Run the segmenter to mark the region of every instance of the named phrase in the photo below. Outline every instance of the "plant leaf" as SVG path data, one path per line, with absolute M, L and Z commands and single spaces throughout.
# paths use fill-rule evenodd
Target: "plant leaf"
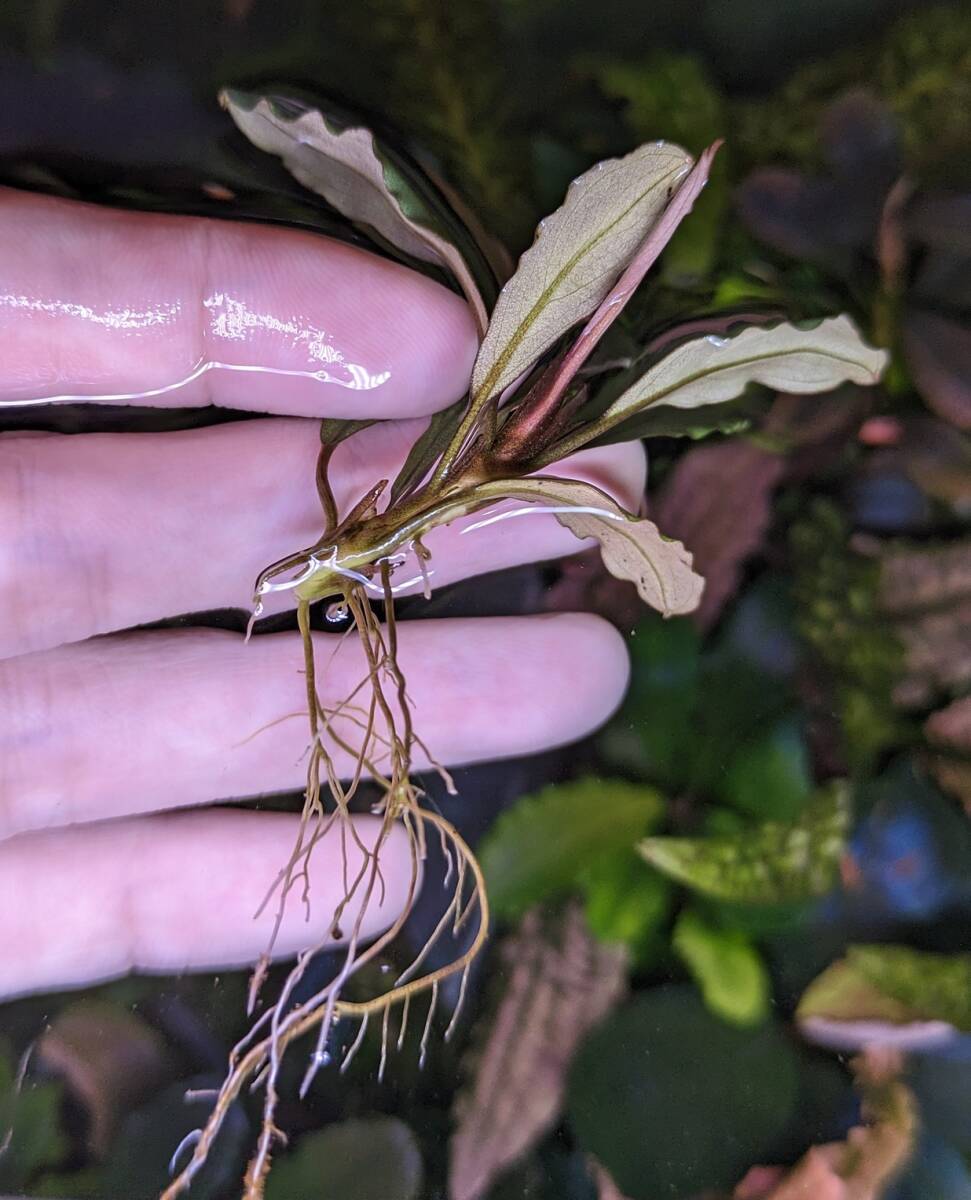
M 320 421 L 319 437 L 322 446 L 333 448 L 356 433 L 377 423 L 377 419 L 358 419 L 324 418 Z
M 478 263 L 475 272 L 469 262 L 476 257 L 471 237 L 464 237 L 462 251 L 456 243 L 457 221 L 446 222 L 428 187 L 421 189 L 416 171 L 410 178 L 399 161 L 364 126 L 345 126 L 290 96 L 263 96 L 225 88 L 219 99 L 243 134 L 260 149 L 277 156 L 300 183 L 323 198 L 347 218 L 377 234 L 381 240 L 409 256 L 442 267 L 454 277 L 473 310 L 481 334 L 488 324 L 483 277 L 489 270 Z
M 572 183 L 563 204 L 539 226 L 534 244 L 522 255 L 516 272 L 501 292 L 473 370 L 472 385 L 473 402 L 483 402 L 499 394 L 539 358 L 566 331 L 592 313 L 607 294 L 661 214 L 676 185 L 691 168 L 692 158 L 677 145 L 659 143 L 644 145 L 623 158 L 600 162 Z
M 447 447 L 458 426 L 467 407 L 467 401 L 464 397 L 450 406 L 433 414 L 427 426 L 413 444 L 391 488 L 389 504 L 393 504 L 419 484 Z
M 517 916 L 534 903 L 569 889 L 585 868 L 610 853 L 627 847 L 662 818 L 665 803 L 655 789 L 618 780 L 602 780 L 590 778 L 552 786 L 523 799 L 500 816 L 484 840 L 479 857 L 487 882 L 491 905 L 500 916 Z
M 667 923 L 673 889 L 672 883 L 657 872 L 650 871 L 629 845 L 620 850 L 599 859 L 580 875 L 579 884 L 584 896 L 584 910 L 589 927 L 596 937 L 607 943 L 620 942 L 626 946 L 635 965 L 643 966 L 660 947 L 662 926 Z
M 705 581 L 691 569 L 692 557 L 681 543 L 664 537 L 652 522 L 631 516 L 602 490 L 591 484 L 549 476 L 535 475 L 526 478 L 490 481 L 487 488 L 498 497 L 521 497 L 532 502 L 550 502 L 558 520 L 579 538 L 592 537 L 599 542 L 605 566 L 617 578 L 634 582 L 642 599 L 668 617 L 691 612 L 697 606 Z
M 717 927 L 706 920 L 697 912 L 689 907 L 680 914 L 672 934 L 672 946 L 689 970 L 701 989 L 706 1006 L 716 1015 L 732 1024 L 742 1026 L 755 1025 L 765 1020 L 769 1013 L 770 985 L 765 966 L 758 952 L 750 940 L 741 930 Z
M 743 432 L 749 428 L 762 406 L 753 403 L 753 397 L 746 396 L 720 404 L 704 405 L 694 409 L 686 410 L 664 405 L 644 409 L 609 429 L 585 445 L 589 448 L 654 437 L 687 438 L 701 440 L 715 433 L 731 435 Z
M 721 899 L 750 904 L 778 903 L 823 894 L 834 885 L 849 823 L 848 789 L 835 783 L 820 792 L 798 821 L 792 823 L 768 822 L 739 834 L 705 838 L 650 837 L 639 842 L 638 850 L 651 865 L 697 891 Z
M 571 1131 L 581 1149 L 592 1154 L 610 1171 L 623 1194 L 637 1200 L 686 1198 L 729 1188 L 751 1163 L 772 1154 L 796 1114 L 800 1088 L 800 1066 L 789 1037 L 780 1022 L 768 1021 L 756 1028 L 743 1029 L 727 1025 L 706 1010 L 692 985 L 647 987 L 610 1015 L 587 1038 L 574 1061 L 567 1095 Z
M 529 911 L 514 935 L 501 944 L 504 989 L 484 1044 L 476 1054 L 470 1087 L 458 1095 L 456 1124 L 450 1147 L 449 1200 L 476 1200 L 487 1193 L 495 1178 L 531 1148 L 549 1129 L 561 1111 L 569 1066 L 585 1035 L 620 1001 L 626 984 L 626 955 L 621 947 L 605 947 L 591 936 L 577 905 L 571 905 L 553 921 L 544 922 L 536 910 Z
M 293 1154 L 279 1156 L 266 1181 L 266 1200 L 318 1200 L 322 1197 L 339 1197 L 343 1200 L 414 1200 L 421 1193 L 424 1170 L 420 1151 L 411 1129 L 396 1117 L 375 1116 L 341 1121 L 302 1137 Z
M 690 409 L 719 403 L 739 397 L 750 384 L 756 383 L 784 392 L 800 394 L 829 391 L 847 380 L 862 385 L 875 385 L 888 360 L 887 353 L 864 343 L 851 319 L 844 315 L 821 321 L 811 329 L 785 323 L 769 327 L 752 325 L 729 339 L 710 335 L 684 343 L 656 363 L 611 405 L 600 421 L 605 427 L 620 423 L 651 404 Z

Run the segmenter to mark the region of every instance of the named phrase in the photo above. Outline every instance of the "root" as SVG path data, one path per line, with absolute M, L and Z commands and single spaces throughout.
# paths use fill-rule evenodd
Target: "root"
M 268 945 L 251 978 L 248 1013 L 255 1014 L 289 899 L 297 887 L 309 920 L 311 899 L 309 866 L 314 849 L 326 835 L 342 837 L 343 894 L 328 922 L 326 935 L 299 955 L 273 1005 L 262 1011 L 230 1054 L 228 1076 L 215 1096 L 210 1118 L 179 1149 L 191 1155 L 160 1198 L 174 1200 L 185 1193 L 207 1159 L 229 1111 L 245 1090 L 263 1089 L 263 1113 L 260 1135 L 243 1184 L 243 1200 L 261 1200 L 274 1149 L 286 1141 L 275 1120 L 281 1063 L 293 1043 L 309 1035 L 316 1035 L 299 1094 L 306 1095 L 320 1069 L 335 1057 L 328 1048 L 337 1022 L 359 1022 L 354 1038 L 340 1059 L 340 1072 L 347 1071 L 363 1043 L 372 1018 L 381 1020 L 379 1079 L 383 1078 L 391 1051 L 402 1051 L 412 1004 L 429 994 L 419 1046 L 419 1064 L 427 1059 L 441 987 L 452 977 L 460 978 L 458 999 L 444 1036 L 450 1038 L 458 1022 L 472 963 L 486 941 L 489 916 L 484 880 L 478 862 L 460 834 L 444 816 L 421 805 L 425 795 L 410 779 L 415 748 L 425 755 L 452 794 L 455 789 L 449 773 L 435 761 L 414 729 L 406 681 L 398 660 L 398 638 L 388 564 L 380 564 L 386 623 L 380 624 L 360 584 L 350 585 L 344 597 L 366 659 L 367 676 L 340 705 L 326 709 L 318 694 L 308 603 L 300 602 L 297 613 L 303 648 L 310 741 L 304 805 L 292 854 L 268 892 L 260 911 L 276 896 L 276 913 Z M 444 885 L 452 890 L 441 918 L 422 948 L 387 991 L 363 1001 L 343 998 L 347 982 L 388 949 L 402 930 L 416 896 L 429 832 L 438 834 L 447 866 Z M 361 948 L 361 930 L 373 904 L 384 899 L 385 883 L 381 868 L 382 850 L 396 825 L 405 829 L 411 851 L 411 870 L 404 909 L 388 930 L 365 948 Z M 336 940 L 344 941 L 343 960 L 335 976 L 312 997 L 295 1004 L 292 998 L 315 956 Z M 349 809 L 366 775 L 378 784 L 382 796 L 373 809 L 382 819 L 373 848 L 362 842 Z M 457 937 L 477 910 L 479 923 L 469 946 L 446 965 L 421 973 L 429 953 L 445 936 Z M 345 785 L 335 767 L 332 748 L 352 756 L 355 769 Z M 352 843 L 360 856 L 360 867 L 350 871 L 347 850 Z M 391 1039 L 391 1012 L 397 1006 L 401 1014 L 396 1039 Z M 367 702 L 357 700 L 363 689 L 370 688 Z

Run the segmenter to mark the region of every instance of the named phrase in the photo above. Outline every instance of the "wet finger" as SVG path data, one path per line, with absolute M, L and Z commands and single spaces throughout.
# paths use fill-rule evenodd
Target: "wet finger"
M 330 238 L 277 226 L 128 212 L 0 188 L 0 405 L 64 399 L 171 406 L 208 404 L 295 415 L 406 416 L 431 412 L 457 398 L 466 388 L 477 341 L 472 318 L 463 299 L 414 271 Z
M 192 970 L 238 967 L 252 964 L 267 947 L 278 906 L 273 902 L 256 915 L 274 880 L 291 855 L 297 832 L 297 817 L 223 810 L 137 819 L 21 836 L 0 843 L 0 899 L 5 917 L 0 925 L 0 997 L 95 983 L 133 971 L 173 973 Z M 351 879 L 364 861 L 361 849 L 334 829 L 317 844 L 309 861 L 309 912 L 295 892 L 290 895 L 275 948 L 277 956 L 289 956 L 328 937 L 336 906 L 344 895 L 344 851 Z M 412 876 L 412 854 L 402 827 L 395 827 L 379 854 L 383 888 L 377 888 L 365 910 L 360 935 L 368 939 L 392 924 L 405 905 Z M 373 847 L 381 824 L 377 817 L 355 818 L 362 844 Z
M 0 837 L 43 828 L 298 788 L 304 784 L 309 737 L 302 651 L 297 634 L 257 636 L 246 646 L 239 635 L 209 630 L 177 630 L 121 635 L 0 662 Z M 399 655 L 418 732 L 438 760 L 457 764 L 523 755 L 577 739 L 602 723 L 619 703 L 629 670 L 623 640 L 606 622 L 589 615 L 559 614 L 528 617 L 411 621 L 401 624 Z M 367 677 L 365 658 L 356 637 L 317 634 L 318 690 L 325 708 L 335 710 Z M 369 690 L 363 688 L 335 726 L 344 739 L 359 745 Z M 332 745 L 337 771 L 346 777 L 353 769 L 353 757 Z M 416 770 L 426 763 L 416 752 Z
M 313 479 L 319 439 L 316 422 L 278 419 L 243 422 L 191 431 L 150 434 L 47 435 L 0 438 L 0 657 L 15 655 L 188 612 L 224 607 L 250 607 L 255 575 L 270 562 L 314 542 L 321 535 L 322 517 Z M 532 514 L 463 534 L 467 520 L 428 536 L 432 587 L 496 569 L 573 552 L 581 545 L 553 516 Z M 339 504 L 345 510 L 380 478 L 393 478 L 421 424 L 415 420 L 372 427 L 342 444 L 334 457 L 332 475 Z M 639 444 L 583 452 L 554 469 L 598 484 L 636 510 L 644 487 L 644 454 Z M 413 591 L 421 589 L 415 565 L 405 565 L 395 581 L 414 579 Z

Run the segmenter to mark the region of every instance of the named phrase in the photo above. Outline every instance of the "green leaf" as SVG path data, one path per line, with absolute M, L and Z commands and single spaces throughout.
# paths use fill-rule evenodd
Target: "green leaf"
M 378 422 L 374 419 L 353 419 L 325 418 L 320 421 L 319 435 L 321 444 L 328 447 L 335 447 L 348 438 L 360 431 Z
M 628 846 L 599 860 L 583 873 L 579 882 L 585 898 L 585 914 L 589 928 L 600 941 L 626 944 L 638 966 L 643 966 L 660 944 L 660 932 L 670 911 L 672 886 L 662 875 L 646 869 L 643 862 Z
M 721 928 L 708 922 L 696 910 L 686 909 L 680 915 L 673 930 L 672 943 L 674 950 L 686 965 L 701 989 L 706 1005 L 712 1012 L 732 1024 L 743 1026 L 761 1023 L 768 1017 L 770 1000 L 770 985 L 766 968 L 756 948 L 744 933 L 736 929 Z
M 420 1152 L 412 1131 L 398 1118 L 381 1116 L 343 1121 L 303 1137 L 292 1152 L 276 1159 L 266 1182 L 266 1200 L 324 1200 L 330 1196 L 344 1200 L 415 1200 L 422 1188 L 423 1166 Z
M 481 403 L 498 395 L 525 371 L 565 333 L 597 308 L 661 215 L 675 187 L 691 168 L 691 158 L 679 146 L 656 143 L 642 146 L 625 157 L 599 163 L 572 183 L 562 206 L 540 224 L 533 245 L 522 255 L 516 272 L 502 290 L 474 366 L 472 380 L 473 403 Z
M 797 818 L 812 790 L 808 753 L 801 731 L 793 720 L 784 720 L 752 743 L 743 744 L 728 764 L 718 789 L 724 802 L 751 816 L 765 820 L 792 821 Z
M 0 1141 L 10 1138 L 5 1150 L 0 1157 L 0 1189 L 11 1192 L 20 1192 L 27 1188 L 32 1178 L 42 1169 L 56 1165 L 69 1148 L 61 1126 L 62 1087 L 58 1084 L 38 1081 L 28 1077 L 17 1086 L 17 1070 L 6 1053 L 0 1052 Z
M 349 126 L 289 95 L 264 96 L 226 88 L 219 98 L 242 133 L 257 147 L 280 158 L 293 176 L 349 219 L 377 235 L 382 242 L 413 258 L 442 267 L 454 277 L 472 308 L 482 334 L 488 323 L 484 281 L 489 273 L 468 234 L 435 194 L 430 184 L 376 139 L 372 131 L 362 126 Z
M 849 822 L 848 792 L 844 785 L 834 784 L 819 793 L 798 821 L 792 823 L 768 822 L 741 834 L 707 838 L 651 837 L 640 842 L 637 849 L 651 865 L 695 890 L 717 898 L 748 904 L 775 903 L 824 894 L 835 884 Z
M 467 400 L 462 398 L 450 406 L 433 414 L 426 428 L 413 444 L 391 488 L 389 503 L 393 504 L 421 482 L 447 447 L 456 431 L 467 406 Z
M 633 1200 L 692 1197 L 708 1190 L 730 1190 L 753 1163 L 772 1161 L 774 1150 L 793 1116 L 798 1098 L 798 1066 L 788 1035 L 773 1021 L 751 1030 L 732 1027 L 708 1013 L 691 985 L 650 988 L 603 1022 L 588 1038 L 572 1068 L 567 1111 L 573 1134 L 583 1149 L 598 1158 L 613 1176 L 621 1192 Z
M 589 778 L 552 786 L 522 800 L 501 815 L 482 843 L 479 858 L 486 878 L 491 904 L 499 916 L 515 917 L 535 903 L 571 889 L 583 871 L 601 857 L 630 846 L 639 836 L 659 822 L 664 812 L 664 801 L 654 789 L 621 781 Z
M 799 394 L 829 391 L 847 380 L 862 385 L 875 385 L 888 360 L 887 352 L 866 346 L 851 319 L 844 315 L 819 322 L 810 329 L 786 323 L 770 326 L 751 326 L 730 338 L 712 335 L 684 342 L 653 365 L 607 409 L 601 420 L 607 426 L 618 424 L 652 404 L 687 409 L 705 407 L 734 399 L 755 383 L 783 392 Z

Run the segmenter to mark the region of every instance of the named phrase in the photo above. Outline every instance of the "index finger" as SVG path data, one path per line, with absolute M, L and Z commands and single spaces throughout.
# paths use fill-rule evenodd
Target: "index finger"
M 291 415 L 383 418 L 428 414 L 458 398 L 466 388 L 477 343 L 472 317 L 462 298 L 415 271 L 322 235 L 277 226 L 130 212 L 0 188 L 0 405 L 66 400 L 170 406 L 216 405 Z

